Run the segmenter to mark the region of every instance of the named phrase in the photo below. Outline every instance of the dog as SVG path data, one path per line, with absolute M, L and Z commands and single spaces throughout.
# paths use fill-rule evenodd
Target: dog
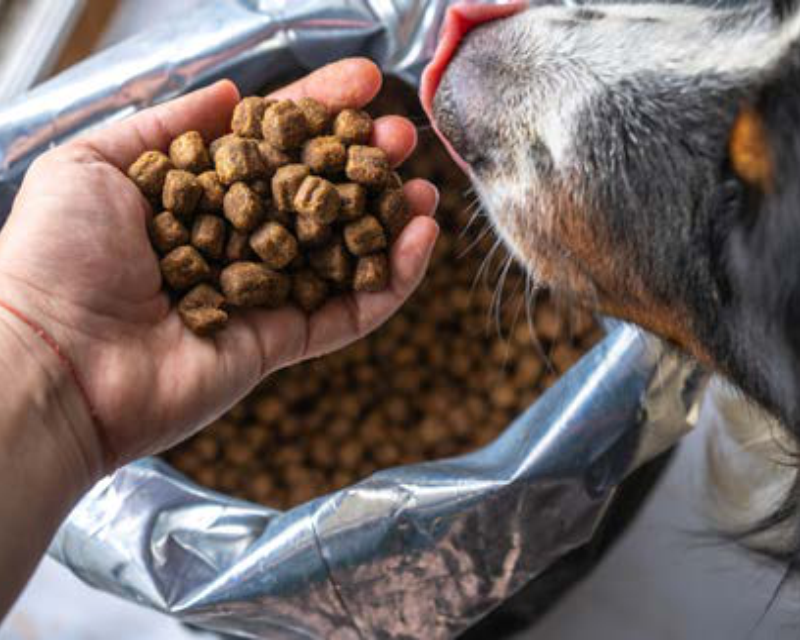
M 436 129 L 470 177 L 494 228 L 533 280 L 599 312 L 641 325 L 725 377 L 768 417 L 749 420 L 749 429 L 765 429 L 773 418 L 786 435 L 763 458 L 780 451 L 794 459 L 800 443 L 800 14 L 791 2 L 779 0 L 773 4 L 727 8 L 672 4 L 627 4 L 463 6 L 450 9 L 436 57 L 425 73 L 420 97 Z M 750 526 L 731 533 L 745 541 L 782 526 L 781 544 L 763 545 L 765 550 L 794 564 L 800 557 L 800 485 L 795 470 L 782 501 Z

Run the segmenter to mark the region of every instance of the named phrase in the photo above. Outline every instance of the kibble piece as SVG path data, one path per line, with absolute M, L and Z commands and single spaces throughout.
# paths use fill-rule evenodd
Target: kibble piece
M 189 131 L 174 139 L 171 143 L 169 149 L 169 156 L 175 168 L 198 174 L 209 169 L 211 165 L 210 157 L 201 134 L 196 131 Z
M 271 270 L 264 265 L 251 262 L 239 262 L 229 266 L 222 271 L 220 282 L 224 296 L 229 304 L 240 307 L 278 307 L 286 301 L 290 290 L 290 280 L 288 276 Z
M 333 244 L 319 249 L 310 254 L 309 259 L 311 266 L 318 275 L 328 280 L 340 285 L 346 284 L 350 278 L 352 271 L 351 261 L 342 243 L 337 242 Z
M 246 183 L 238 182 L 231 186 L 224 199 L 223 208 L 226 219 L 233 225 L 236 230 L 243 232 L 250 232 L 263 221 L 264 211 L 260 198 Z
M 254 140 L 237 137 L 232 137 L 219 146 L 214 156 L 217 173 L 222 183 L 226 185 L 230 185 L 236 182 L 254 180 L 265 176 L 266 170 L 258 148 L 258 143 Z
M 180 246 L 189 243 L 189 233 L 185 226 L 176 218 L 172 212 L 166 211 L 154 217 L 150 224 L 150 235 L 152 243 L 160 253 L 165 254 Z
M 390 238 L 394 239 L 399 235 L 410 219 L 409 208 L 404 193 L 402 189 L 388 189 L 379 195 L 376 202 L 375 207 L 376 212 L 379 219 L 388 233 Z
M 330 225 L 323 224 L 312 218 L 304 216 L 297 216 L 295 224 L 295 231 L 297 238 L 301 245 L 308 246 L 319 246 L 326 243 L 330 239 L 332 232 Z
M 208 264 L 202 256 L 193 246 L 182 246 L 173 250 L 162 259 L 160 265 L 163 276 L 169 287 L 176 291 L 186 290 L 210 278 L 211 270 Z
M 380 253 L 363 257 L 358 260 L 355 271 L 353 282 L 353 290 L 363 292 L 378 292 L 386 289 L 389 282 L 389 267 L 388 260 L 385 254 Z
M 265 141 L 260 141 L 258 145 L 259 152 L 265 167 L 265 176 L 270 179 L 279 168 L 292 163 L 292 157 L 286 153 L 274 147 Z
M 209 154 L 213 162 L 217 152 L 221 146 L 225 144 L 229 141 L 238 139 L 239 138 L 236 134 L 230 133 L 216 139 L 209 144 Z
M 353 221 L 363 216 L 365 212 L 366 202 L 366 192 L 363 186 L 355 183 L 346 183 L 342 184 L 337 184 L 336 187 L 340 197 L 340 209 L 339 218 L 345 221 Z
M 220 330 L 226 326 L 228 319 L 228 315 L 223 308 L 225 301 L 224 297 L 210 285 L 200 284 L 193 288 L 181 301 L 178 306 L 178 311 L 185 325 L 196 334 L 203 336 L 208 336 Z
M 236 262 L 250 260 L 254 255 L 249 243 L 249 236 L 245 233 L 240 232 L 234 229 L 230 232 L 226 247 L 225 256 L 228 262 Z
M 383 228 L 378 220 L 373 216 L 365 216 L 360 219 L 350 223 L 344 228 L 343 235 L 348 250 L 355 256 L 364 256 L 385 249 L 387 245 L 386 235 Z
M 211 215 L 202 215 L 196 218 L 192 231 L 191 244 L 207 256 L 213 259 L 218 260 L 223 257 L 225 246 L 225 223 L 221 218 Z
M 296 102 L 298 107 L 303 113 L 305 117 L 308 133 L 309 136 L 319 136 L 325 133 L 330 124 L 330 115 L 327 108 L 320 102 L 312 98 L 302 98 Z
M 300 164 L 289 164 L 278 169 L 272 179 L 272 190 L 275 205 L 279 211 L 288 212 L 292 211 L 294 199 L 302 183 L 310 174 L 310 170 L 306 165 Z
M 293 101 L 285 100 L 276 103 L 269 107 L 264 115 L 262 126 L 262 134 L 265 141 L 280 150 L 285 151 L 300 147 L 308 135 L 308 128 L 304 113 Z
M 346 166 L 346 176 L 352 181 L 376 189 L 383 188 L 389 178 L 390 168 L 387 156 L 383 150 L 373 147 L 355 145 L 348 148 L 348 158 Z
M 328 295 L 328 286 L 326 282 L 309 269 L 304 269 L 292 275 L 292 297 L 296 304 L 307 313 L 312 312 L 322 306 Z
M 162 193 L 166 177 L 169 171 L 174 168 L 168 157 L 159 151 L 149 151 L 142 154 L 129 168 L 128 175 L 145 195 L 152 198 L 159 198 Z
M 238 103 L 234 110 L 231 123 L 231 128 L 234 133 L 244 138 L 255 138 L 259 139 L 263 136 L 261 130 L 262 120 L 266 109 L 266 105 L 263 98 L 256 96 L 251 96 L 245 98 Z
M 294 199 L 294 209 L 300 214 L 311 218 L 323 224 L 330 224 L 337 218 L 340 206 L 339 194 L 333 184 L 324 179 L 317 176 L 307 176 L 300 186 Z
M 309 140 L 303 147 L 302 159 L 303 163 L 310 167 L 311 171 L 318 174 L 337 174 L 344 170 L 347 159 L 347 152 L 343 143 L 334 136 L 321 136 Z
M 200 174 L 197 179 L 203 190 L 198 205 L 199 211 L 205 213 L 218 213 L 222 211 L 225 189 L 215 171 L 207 171 Z
M 336 116 L 334 123 L 334 135 L 348 145 L 365 145 L 369 143 L 372 135 L 373 127 L 373 123 L 371 117 L 366 113 L 362 111 L 351 109 L 345 109 Z
M 387 189 L 402 189 L 403 185 L 403 181 L 400 175 L 397 171 L 391 171 L 388 178 L 386 186 Z
M 286 266 L 294 259 L 298 252 L 298 244 L 296 238 L 282 225 L 276 222 L 267 222 L 254 232 L 250 238 L 250 246 L 269 268 L 277 270 Z
M 191 173 L 180 170 L 171 170 L 167 174 L 164 185 L 162 200 L 164 208 L 171 211 L 180 218 L 185 220 L 191 218 L 203 193 L 203 189 L 197 178 Z

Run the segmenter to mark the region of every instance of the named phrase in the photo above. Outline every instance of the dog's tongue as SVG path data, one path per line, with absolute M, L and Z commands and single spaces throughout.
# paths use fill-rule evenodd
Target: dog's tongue
M 471 30 L 484 23 L 510 16 L 521 11 L 527 7 L 527 2 L 514 2 L 506 4 L 492 5 L 470 4 L 457 4 L 448 9 L 439 37 L 439 41 L 434 57 L 424 71 L 421 81 L 420 97 L 423 108 L 431 121 L 436 132 L 446 145 L 455 159 L 466 169 L 465 165 L 439 130 L 433 117 L 433 100 L 445 70 L 455 54 L 461 41 Z

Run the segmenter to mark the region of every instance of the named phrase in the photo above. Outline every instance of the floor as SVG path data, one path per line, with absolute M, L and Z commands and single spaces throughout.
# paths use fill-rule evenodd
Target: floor
M 517 640 L 540 638 L 559 640 L 605 639 L 624 640 L 709 640 L 747 637 L 781 577 L 777 568 L 764 565 L 725 544 L 701 543 L 696 533 L 708 528 L 699 510 L 697 469 L 700 455 L 700 432 L 688 436 L 663 480 L 636 523 L 590 578 L 570 593 L 537 628 L 520 635 Z M 53 561 L 45 560 L 17 605 L 0 629 L 0 640 L 141 640 L 182 640 L 197 637 L 165 617 L 88 589 Z M 164 6 L 163 0 L 123 0 L 100 46 L 113 42 L 153 21 L 153 11 Z M 780 598 L 764 621 L 749 637 L 771 639 L 795 638 L 799 635 L 800 608 Z M 168 11 L 187 11 L 199 0 L 171 0 Z

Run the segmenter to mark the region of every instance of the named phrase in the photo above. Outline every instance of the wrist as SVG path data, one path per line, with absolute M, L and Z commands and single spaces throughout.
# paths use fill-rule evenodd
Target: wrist
M 13 456 L 18 466 L 45 490 L 61 494 L 70 505 L 103 473 L 102 449 L 97 441 L 92 413 L 68 358 L 50 336 L 5 301 L 0 299 L 0 404 L 4 409 L 0 417 L 0 456 Z

